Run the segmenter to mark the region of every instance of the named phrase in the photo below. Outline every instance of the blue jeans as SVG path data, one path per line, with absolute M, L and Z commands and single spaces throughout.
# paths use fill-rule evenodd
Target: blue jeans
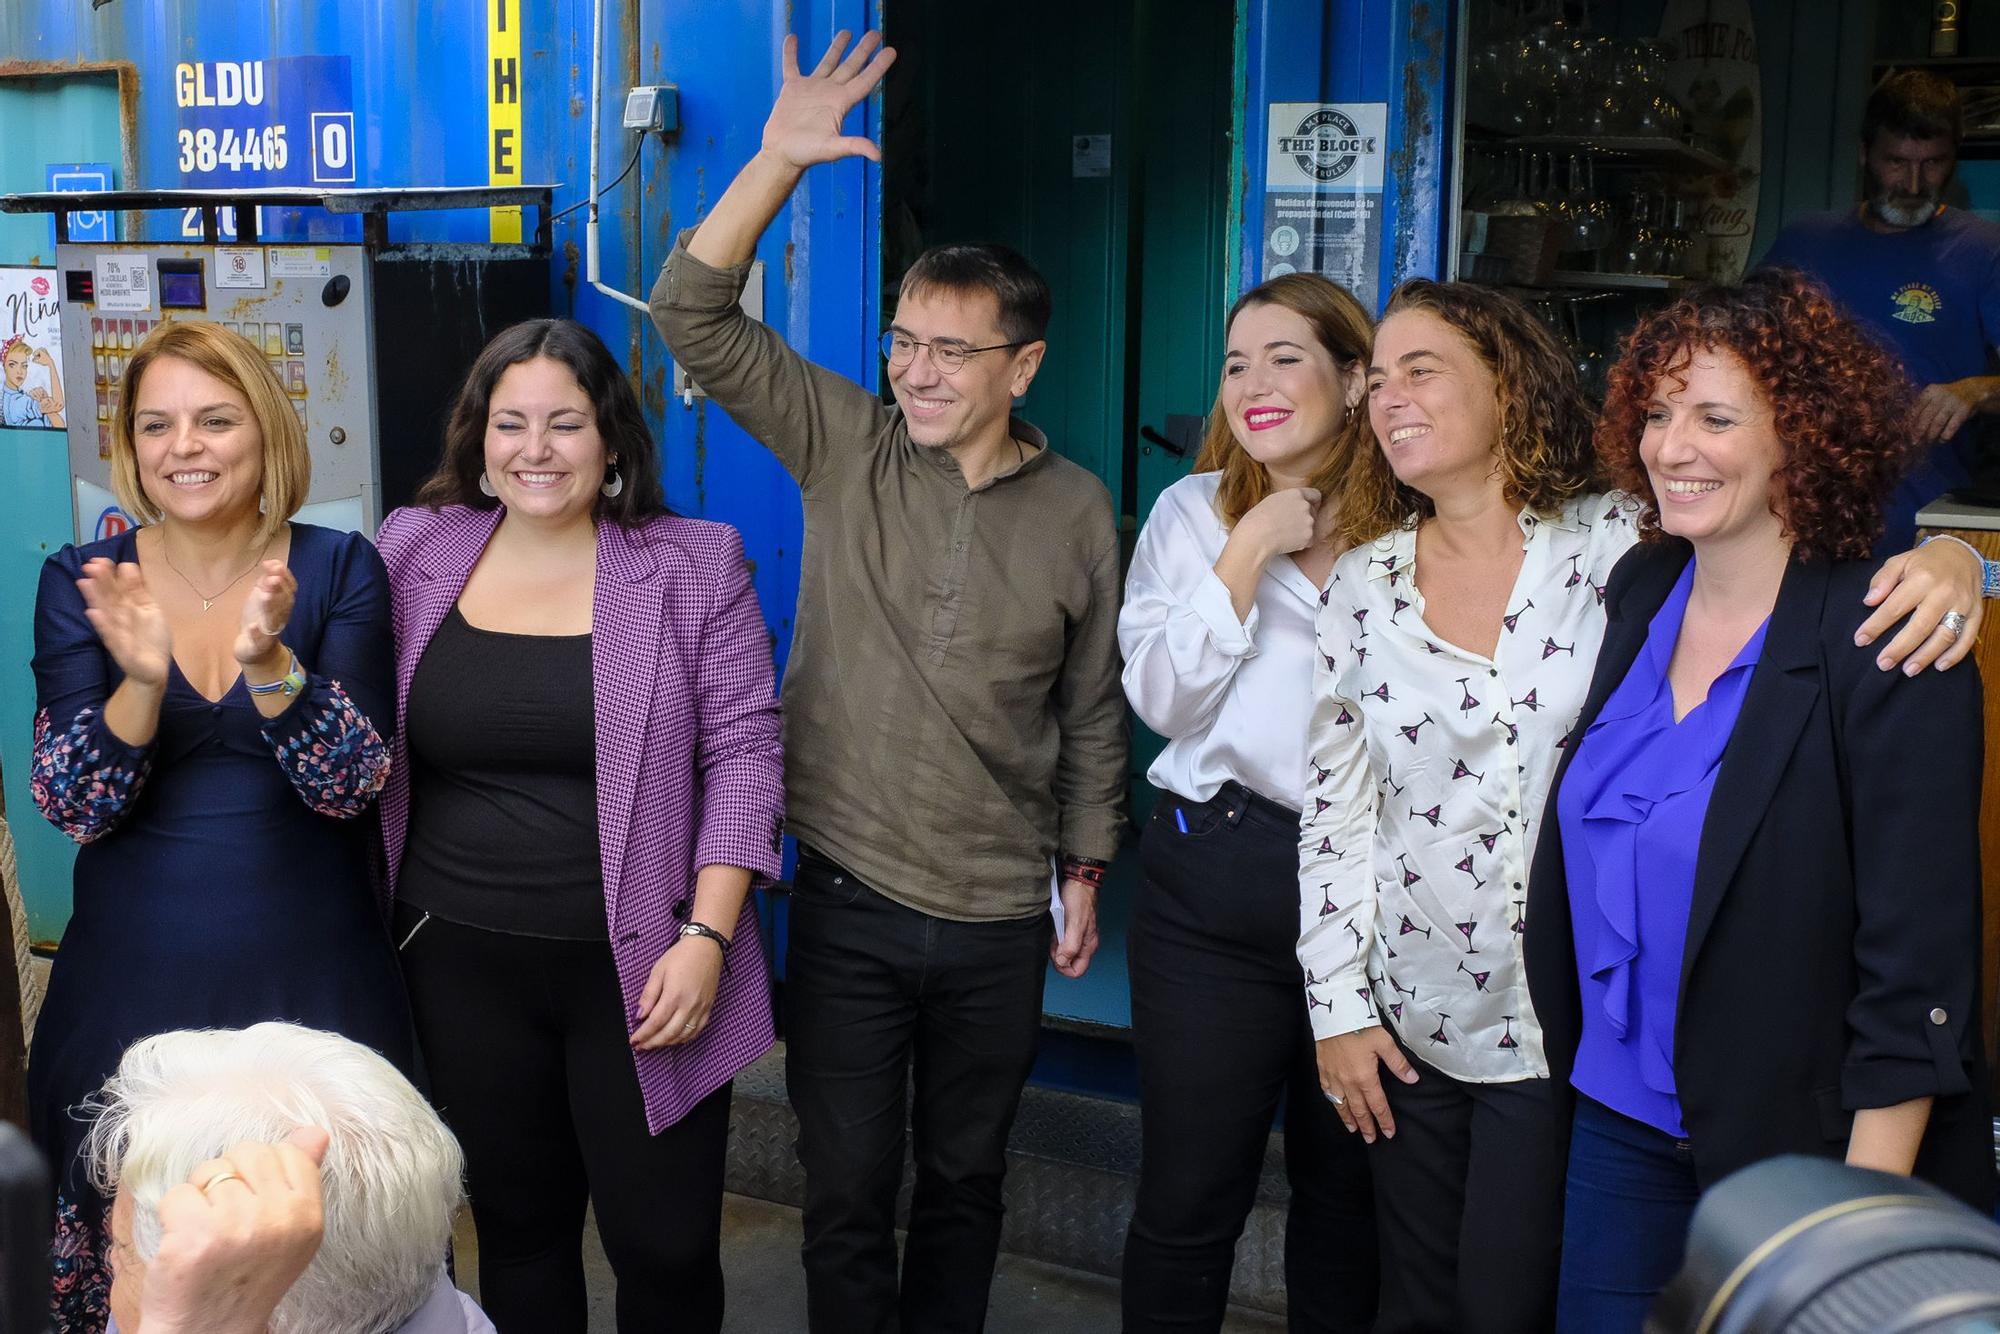
M 1682 1264 L 1690 1220 L 1699 1196 L 1690 1144 L 1578 1094 L 1570 1147 L 1557 1318 L 1559 1334 L 1617 1334 L 1640 1331 L 1652 1302 Z

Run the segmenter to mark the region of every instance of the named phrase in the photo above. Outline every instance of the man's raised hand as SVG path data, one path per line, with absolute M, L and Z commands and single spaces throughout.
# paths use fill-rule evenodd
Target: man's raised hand
M 763 131 L 762 149 L 800 171 L 815 164 L 859 156 L 880 162 L 880 148 L 866 136 L 844 136 L 840 125 L 851 110 L 873 92 L 896 57 L 893 49 L 882 46 L 881 34 L 869 30 L 843 58 L 852 33 L 839 31 L 811 74 L 802 73 L 798 64 L 798 38 L 788 34 L 782 48 L 783 84 Z

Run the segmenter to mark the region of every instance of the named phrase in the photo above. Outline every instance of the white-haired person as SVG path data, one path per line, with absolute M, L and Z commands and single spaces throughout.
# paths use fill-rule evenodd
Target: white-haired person
M 170 1031 L 133 1044 L 99 1094 L 87 1148 L 99 1188 L 111 1199 L 111 1329 L 119 1334 L 162 1334 L 200 1327 L 206 1334 L 224 1327 L 222 1301 L 232 1295 L 239 1304 L 226 1327 L 298 1334 L 493 1334 L 493 1327 L 471 1300 L 455 1290 L 445 1268 L 454 1218 L 462 1202 L 463 1157 L 457 1142 L 415 1088 L 385 1058 L 343 1036 L 269 1021 L 242 1030 Z M 317 1251 L 262 1324 L 244 1310 L 257 1286 L 241 1269 L 261 1253 L 270 1255 L 265 1287 L 302 1250 L 312 1196 L 308 1171 L 316 1128 L 327 1136 L 317 1181 L 324 1229 Z M 164 1305 L 190 1306 L 188 1292 L 213 1287 L 208 1319 L 196 1326 L 160 1311 Z M 155 1265 L 173 1280 L 171 1294 L 153 1279 Z

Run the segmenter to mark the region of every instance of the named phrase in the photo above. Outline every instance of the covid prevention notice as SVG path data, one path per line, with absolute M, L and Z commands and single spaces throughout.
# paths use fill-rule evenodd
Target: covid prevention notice
M 349 57 L 321 55 L 246 61 L 207 61 L 178 63 L 174 72 L 177 164 L 183 186 L 239 190 L 278 186 L 344 187 L 356 184 L 358 154 Z M 358 220 L 310 209 L 260 209 L 259 240 L 358 238 Z M 201 235 L 199 212 L 191 209 L 182 218 L 182 236 Z M 233 210 L 224 210 L 220 222 L 225 241 L 239 235 Z
M 1350 289 L 1368 309 L 1374 307 L 1379 279 L 1387 103 L 1271 103 L 1269 107 L 1263 278 L 1295 272 L 1317 272 Z

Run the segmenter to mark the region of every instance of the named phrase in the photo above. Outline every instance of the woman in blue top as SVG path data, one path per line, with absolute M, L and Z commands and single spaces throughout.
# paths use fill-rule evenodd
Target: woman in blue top
M 1977 820 L 1981 765 L 1981 705 L 1977 671 L 1884 674 L 1855 638 L 1884 500 L 1908 460 L 1909 389 L 1887 355 L 1836 311 L 1822 289 L 1790 271 L 1692 294 L 1638 326 L 1613 372 L 1597 445 L 1616 481 L 1642 502 L 1643 541 L 1611 574 L 1604 648 L 1554 789 L 1530 881 L 1525 963 L 1551 1066 L 1579 1092 L 1569 1161 L 1558 1329 L 1598 1334 L 1639 1329 L 1653 1296 L 1679 1266 L 1698 1192 L 1738 1167 L 1785 1152 L 1819 1153 L 1888 1172 L 1924 1175 L 1985 1210 L 1993 1205 L 1993 1171 L 1977 998 L 1980 904 Z
M 36 606 L 34 667 L 38 698 L 30 791 L 40 811 L 78 843 L 72 913 L 53 967 L 28 1066 L 31 1130 L 57 1172 L 54 1285 L 57 1334 L 97 1334 L 107 1321 L 105 1202 L 92 1186 L 79 1154 L 89 1123 L 86 1103 L 134 1040 L 171 1029 L 236 1028 L 279 1018 L 345 1034 L 411 1070 L 413 1040 L 394 956 L 370 884 L 365 813 L 387 777 L 386 720 L 394 717 L 388 582 L 380 557 L 362 536 L 288 522 L 306 495 L 311 467 L 300 422 L 258 349 L 214 323 L 175 321 L 152 333 L 131 358 L 113 431 L 112 476 L 122 505 L 146 526 L 81 548 L 65 547 L 45 562 Z

